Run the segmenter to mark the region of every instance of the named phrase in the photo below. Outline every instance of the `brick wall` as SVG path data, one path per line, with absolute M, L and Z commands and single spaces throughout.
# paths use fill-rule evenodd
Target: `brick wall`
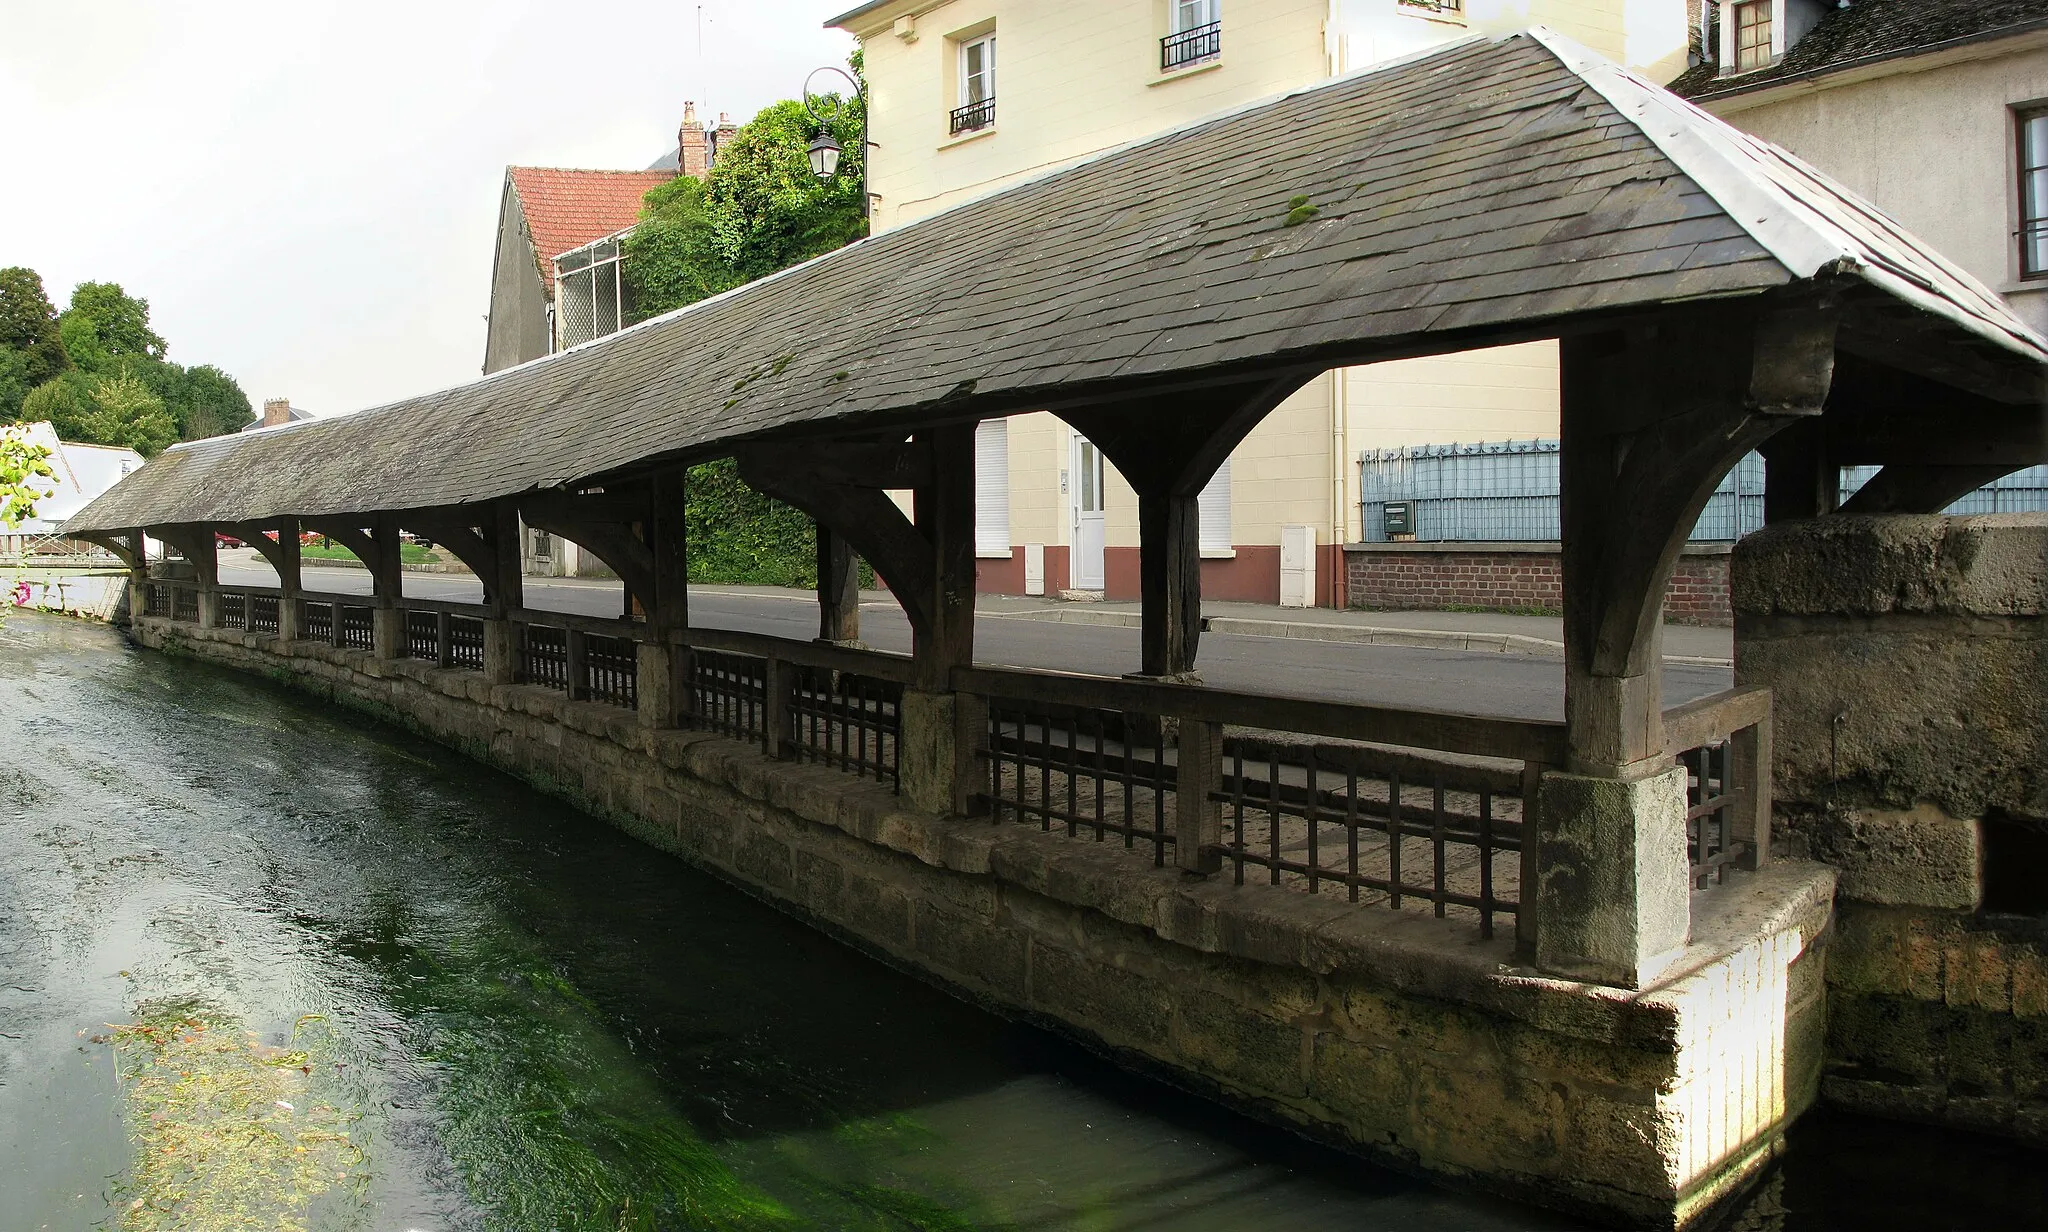
M 1353 545 L 1344 549 L 1347 606 L 1364 609 L 1407 610 L 1471 609 L 1557 613 L 1562 607 L 1562 588 L 1558 551 L 1555 544 L 1430 544 Z M 1676 566 L 1666 598 L 1666 619 L 1676 623 L 1725 627 L 1733 624 L 1728 585 L 1728 548 L 1716 545 L 1685 551 Z

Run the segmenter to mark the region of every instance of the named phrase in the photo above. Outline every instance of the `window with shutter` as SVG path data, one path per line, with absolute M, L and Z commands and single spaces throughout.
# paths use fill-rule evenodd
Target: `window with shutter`
M 1009 480 L 1007 454 L 1008 420 L 995 419 L 982 422 L 977 426 L 975 440 L 976 490 L 976 555 L 1009 557 L 1012 551 L 1010 527 Z
M 1199 550 L 1204 553 L 1227 553 L 1234 550 L 1231 503 L 1231 462 L 1227 457 L 1198 497 Z

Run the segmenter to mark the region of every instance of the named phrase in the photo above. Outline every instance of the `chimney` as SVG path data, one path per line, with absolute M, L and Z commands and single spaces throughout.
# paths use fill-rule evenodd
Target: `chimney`
M 291 405 L 288 398 L 272 398 L 264 400 L 262 426 L 267 427 L 279 426 L 291 422 Z
M 712 136 L 712 158 L 714 162 L 718 151 L 737 130 L 737 126 L 730 118 L 729 113 L 720 111 L 716 128 Z
M 693 101 L 685 101 L 683 117 L 678 134 L 679 145 L 678 166 L 679 174 L 702 178 L 709 168 L 710 158 L 705 131 L 698 122 Z

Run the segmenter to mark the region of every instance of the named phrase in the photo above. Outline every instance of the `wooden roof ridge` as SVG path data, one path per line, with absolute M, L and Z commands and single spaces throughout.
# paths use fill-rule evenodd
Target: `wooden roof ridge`
M 1806 282 L 1863 283 L 1859 311 L 1902 312 L 1976 366 L 2034 375 L 2048 351 L 1991 293 L 1826 178 L 1556 35 L 1544 31 L 1461 41 L 1204 119 L 1037 176 L 576 348 L 443 390 L 268 432 L 193 442 L 162 454 L 71 519 L 80 531 L 468 504 L 724 454 L 750 439 L 871 431 L 1115 399 L 1163 387 L 1555 336 L 1579 322 L 1707 298 L 1761 295 Z

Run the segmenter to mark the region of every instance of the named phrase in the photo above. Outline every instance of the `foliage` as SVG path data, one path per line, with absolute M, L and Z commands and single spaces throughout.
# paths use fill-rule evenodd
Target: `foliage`
M 21 406 L 26 396 L 39 382 L 33 379 L 31 360 L 26 354 L 0 345 L 0 423 L 18 419 Z
M 160 396 L 128 365 L 122 364 L 96 374 L 77 369 L 34 390 L 23 400 L 22 415 L 30 421 L 49 420 L 62 440 L 132 448 L 148 458 L 178 439 L 177 425 Z
M 17 428 L 0 427 L 0 527 L 12 529 L 34 516 L 36 502 L 46 489 L 31 480 L 54 478 L 54 473 L 48 462 L 49 450 L 28 440 L 23 432 Z
M 259 1227 L 304 1232 L 309 1205 L 339 1183 L 367 1184 L 363 1152 L 349 1137 L 356 1116 L 328 1098 L 327 1033 L 319 1016 L 300 1018 L 289 1047 L 264 1046 L 216 1007 L 194 1001 L 138 1006 L 138 1019 L 94 1039 L 113 1046 L 137 1152 L 118 1226 L 125 1232 L 184 1229 L 208 1232 Z
M 647 193 L 641 221 L 625 242 L 624 276 L 632 289 L 635 319 L 646 319 L 690 304 L 845 245 L 867 233 L 861 205 L 865 102 L 826 95 L 817 101 L 844 153 L 835 178 L 821 183 L 810 169 L 808 146 L 821 130 L 800 101 L 785 100 L 767 107 L 720 145 L 714 165 L 703 180 L 683 175 Z M 686 506 L 692 581 L 797 586 L 816 584 L 815 529 L 809 517 L 746 487 L 728 460 L 698 466 L 690 472 Z M 850 64 L 856 78 L 863 68 L 858 51 Z
M 187 369 L 170 362 L 130 361 L 128 365 L 163 401 L 174 422 L 179 440 L 195 440 L 239 431 L 257 419 L 250 400 L 233 377 L 213 365 L 202 365 Z
M 864 102 L 825 95 L 817 104 L 831 119 L 826 126 L 844 150 L 836 177 L 821 183 L 809 168 L 808 146 L 821 130 L 800 101 L 786 100 L 768 106 L 721 144 L 713 167 L 702 181 L 683 176 L 647 193 L 641 223 L 626 240 L 624 274 L 633 291 L 637 319 L 667 312 L 839 247 L 866 234 L 860 203 Z M 856 52 L 851 68 L 858 78 L 862 62 Z
M 74 289 L 68 309 L 58 317 L 59 332 L 73 363 L 88 371 L 102 371 L 123 357 L 161 361 L 165 358 L 166 342 L 149 327 L 149 301 L 127 295 L 118 283 L 83 282 Z
M 25 391 L 50 380 L 73 365 L 59 334 L 57 314 L 45 292 L 40 276 L 35 271 L 22 267 L 0 268 L 0 351 L 13 353 L 19 366 L 17 378 Z M 20 404 L 18 395 L 11 404 L 0 391 L 0 413 L 5 413 Z

